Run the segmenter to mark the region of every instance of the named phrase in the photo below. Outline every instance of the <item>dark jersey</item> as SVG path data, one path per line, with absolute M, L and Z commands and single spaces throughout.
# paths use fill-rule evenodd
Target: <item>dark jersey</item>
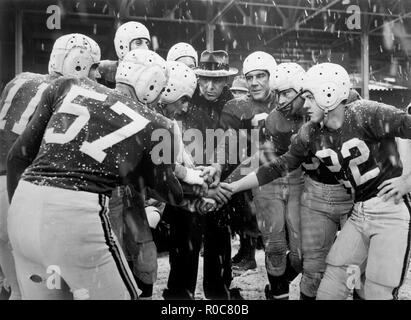
M 324 163 L 318 160 L 311 152 L 302 165 L 304 172 L 312 179 L 321 183 L 328 184 L 337 184 L 339 183 L 335 176 L 332 174 Z M 347 100 L 347 104 L 361 99 L 360 94 L 354 89 L 350 89 L 349 96 Z M 351 191 L 350 189 L 347 191 Z
M 113 89 L 117 86 L 116 85 L 115 77 L 119 62 L 118 61 L 108 60 L 101 60 L 98 67 L 98 71 L 100 74 L 100 78 L 96 80 L 101 84 Z
M 224 107 L 221 115 L 220 126 L 225 130 L 232 129 L 232 134 L 237 135 L 237 159 L 233 159 L 233 154 L 230 150 L 234 150 L 230 144 L 232 141 L 226 139 L 225 148 L 225 161 L 232 166 L 225 166 L 225 176 L 248 157 L 252 155 L 259 150 L 260 146 L 265 142 L 265 121 L 273 106 L 274 100 L 274 95 L 271 94 L 264 102 L 256 101 L 249 95 L 244 96 L 228 101 Z M 239 142 L 243 137 L 246 141 L 246 143 Z
M 178 203 L 182 198 L 181 187 L 174 174 L 172 122 L 142 105 L 114 90 L 109 89 L 86 78 L 80 79 L 63 77 L 53 82 L 45 91 L 37 109 L 27 127 L 11 150 L 8 163 L 12 168 L 16 166 L 14 174 L 19 171 L 19 163 L 30 164 L 24 172 L 22 179 L 36 184 L 109 195 L 116 185 L 131 183 L 140 188 L 142 176 L 148 186 L 154 188 L 164 200 L 169 201 L 171 196 Z M 157 129 L 161 131 L 160 135 L 170 138 L 167 150 L 149 153 L 159 144 L 158 139 L 152 139 L 152 133 Z M 168 164 L 160 163 L 161 157 L 169 158 Z M 37 156 L 33 159 L 39 149 Z
M 24 130 L 40 99 L 42 94 L 47 87 L 49 83 L 58 76 L 44 75 L 26 72 L 18 75 L 8 83 L 2 93 L 0 104 L 0 174 L 5 174 L 6 170 L 7 154 L 11 147 L 18 137 Z
M 402 166 L 395 142 L 395 136 L 411 139 L 411 116 L 400 110 L 384 104 L 366 100 L 359 100 L 345 106 L 344 124 L 337 130 L 332 130 L 310 122 L 303 125 L 291 143 L 290 149 L 286 154 L 259 168 L 257 172 L 257 176 L 260 186 L 267 183 L 298 167 L 310 153 L 324 163 L 340 182 L 355 192 L 355 201 L 365 201 L 375 196 L 378 192 L 377 187 L 385 180 L 400 176 L 402 172 Z

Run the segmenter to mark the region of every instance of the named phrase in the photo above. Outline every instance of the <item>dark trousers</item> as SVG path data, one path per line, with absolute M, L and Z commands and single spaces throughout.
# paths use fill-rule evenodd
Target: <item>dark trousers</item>
M 205 297 L 209 299 L 228 299 L 231 280 L 231 239 L 230 228 L 224 218 L 224 213 L 219 211 L 206 215 L 191 212 L 167 205 L 164 212 L 164 218 L 170 225 L 170 249 L 169 253 L 170 269 L 167 294 L 164 294 L 165 299 L 194 299 L 198 270 L 199 254 L 204 236 L 204 275 L 203 284 Z

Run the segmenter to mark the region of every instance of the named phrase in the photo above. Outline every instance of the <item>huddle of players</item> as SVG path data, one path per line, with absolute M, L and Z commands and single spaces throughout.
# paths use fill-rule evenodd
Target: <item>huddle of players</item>
M 116 185 L 132 186 L 131 192 L 146 193 L 139 189 L 141 172 L 146 173 L 145 182 L 157 198 L 176 204 L 182 201 L 183 189 L 179 181 L 201 186 L 206 181 L 199 170 L 192 170 L 189 158 L 182 149 L 177 151 L 178 159 L 170 166 L 159 163 L 153 171 L 145 158 L 152 148 L 150 134 L 155 128 L 164 128 L 174 134 L 180 132 L 176 124 L 150 110 L 154 109 L 170 117 L 188 106 L 172 105 L 183 97 L 191 97 L 196 86 L 195 76 L 190 69 L 177 62 L 167 64 L 158 55 L 146 49 L 132 50 L 136 46 L 147 46 L 149 38 L 139 37 L 140 43 L 133 43 L 132 38 L 115 38 L 116 49 L 120 59 L 115 79 L 118 86 L 113 91 L 83 77 L 95 78 L 100 56 L 98 45 L 90 38 L 80 35 L 66 35 L 56 41 L 50 60 L 49 75 L 21 74 L 11 81 L 4 90 L 0 115 L 1 135 L 9 149 L 16 138 L 8 159 L 8 191 L 12 200 L 8 225 L 22 296 L 31 299 L 64 298 L 70 291 L 75 298 L 133 298 L 137 296 L 135 281 L 113 236 L 107 218 L 108 196 Z M 223 184 L 225 189 L 235 192 L 253 188 L 257 217 L 264 241 L 269 284 L 266 288 L 266 298 L 279 299 L 288 297 L 288 283 L 302 270 L 303 276 L 300 284 L 301 298 L 315 298 L 326 266 L 325 259 L 332 245 L 341 217 L 350 212 L 353 206 L 353 199 L 347 188 L 355 191 L 354 211 L 344 227 L 327 260 L 327 269 L 318 298 L 346 298 L 349 288 L 350 267 L 357 265 L 365 280 L 362 296 L 368 298 L 393 298 L 403 281 L 408 260 L 408 236 L 409 214 L 404 201 L 373 204 L 380 182 L 402 175 L 402 170 L 393 137 L 410 138 L 410 117 L 398 110 L 381 104 L 362 100 L 350 92 L 349 76 L 341 66 L 322 63 L 306 72 L 295 63 L 276 64 L 271 56 L 262 52 L 255 52 L 245 59 L 243 71 L 251 94 L 230 101 L 222 111 L 228 116 L 227 129 L 262 127 L 266 139 L 259 157 L 266 162 L 257 172 L 231 184 Z M 46 268 L 52 264 L 61 266 L 62 276 L 70 290 L 50 290 L 43 284 L 32 281 L 33 275 L 47 279 Z M 137 228 L 155 226 L 159 219 L 159 211 L 148 205 L 146 220 L 128 223 Z M 407 191 L 392 183 L 385 187 L 391 195 L 397 193 L 397 201 Z M 13 287 L 13 277 L 6 274 L 14 294 L 19 295 L 16 279 Z M 180 90 L 181 95 L 167 97 L 169 86 Z M 6 171 L 5 161 L 8 150 L 2 150 L 2 172 Z M 130 37 L 129 23 L 122 26 Z M 370 226 L 376 229 L 374 238 L 369 233 Z M 145 207 L 137 201 L 131 208 Z M 159 98 L 162 102 L 162 110 L 156 105 Z M 8 243 L 6 234 L 2 254 Z M 50 242 L 55 243 L 55 250 L 50 250 Z M 190 81 L 181 81 L 185 73 Z M 37 205 L 27 199 L 39 199 Z M 307 115 L 312 121 L 304 124 Z M 30 125 L 24 130 L 31 115 Z

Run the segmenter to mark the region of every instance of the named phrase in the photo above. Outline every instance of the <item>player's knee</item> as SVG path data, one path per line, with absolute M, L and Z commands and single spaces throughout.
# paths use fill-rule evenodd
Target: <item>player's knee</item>
M 317 291 L 321 282 L 322 277 L 324 273 L 308 273 L 304 271 L 301 278 L 300 285 L 300 291 L 305 295 L 309 297 L 314 297 L 317 295 Z
M 286 267 L 286 256 L 285 252 L 283 253 L 276 254 L 271 252 L 272 253 L 266 253 L 265 262 L 266 269 L 269 274 L 276 276 L 282 275 L 285 271 Z
M 317 300 L 346 300 L 350 292 L 347 286 L 347 278 L 346 267 L 340 266 L 327 265 L 327 267 L 323 277 L 320 283 L 317 294 Z
M 386 300 L 397 299 L 397 297 L 393 295 L 394 289 L 396 288 L 389 286 L 385 286 L 385 285 L 374 282 L 366 278 L 364 292 L 364 296 L 366 300 Z

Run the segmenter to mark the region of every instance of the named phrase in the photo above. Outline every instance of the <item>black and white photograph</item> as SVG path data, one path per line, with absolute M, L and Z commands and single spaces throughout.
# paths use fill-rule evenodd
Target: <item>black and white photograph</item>
M 256 310 L 255 300 L 265 311 L 285 300 L 300 300 L 315 306 L 315 300 L 346 300 L 348 305 L 363 300 L 411 300 L 410 242 L 411 238 L 411 0 L 0 0 L 0 300 L 53 300 L 158 300 L 141 304 L 154 307 L 153 316 L 206 319 L 218 316 L 250 317 Z

